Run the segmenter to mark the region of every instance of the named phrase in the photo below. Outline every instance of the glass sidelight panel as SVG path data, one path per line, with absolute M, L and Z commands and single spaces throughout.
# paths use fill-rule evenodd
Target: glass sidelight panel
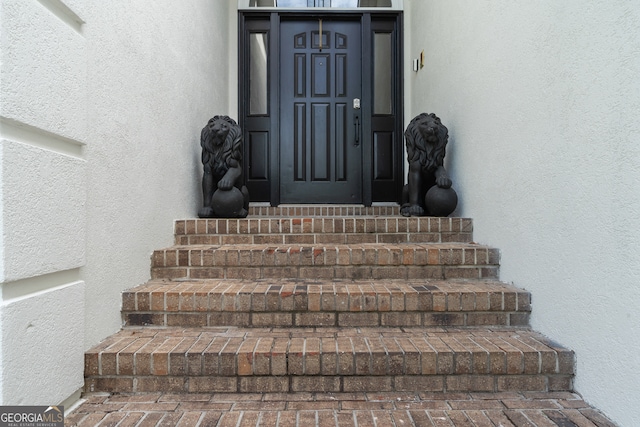
M 249 67 L 249 87 L 250 91 L 249 98 L 249 115 L 268 115 L 268 37 L 267 33 L 261 32 L 252 32 L 249 37 L 249 52 L 250 56 Z
M 373 60 L 374 88 L 374 114 L 392 114 L 392 91 L 393 87 L 392 74 L 393 61 L 392 60 L 392 37 L 391 33 L 374 33 L 373 44 L 373 48 L 374 56 Z

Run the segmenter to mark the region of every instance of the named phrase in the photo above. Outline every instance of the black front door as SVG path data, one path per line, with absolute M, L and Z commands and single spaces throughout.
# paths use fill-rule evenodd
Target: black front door
M 360 101 L 362 88 L 361 27 L 360 21 L 325 19 L 281 21 L 280 36 L 280 189 L 281 203 L 362 203 L 362 165 Z
M 239 120 L 244 136 L 244 174 L 252 202 L 268 202 L 274 206 L 283 203 L 333 203 L 370 205 L 375 202 L 397 202 L 400 198 L 403 184 L 402 71 L 401 14 L 361 12 L 312 13 L 271 11 L 267 12 L 243 12 L 240 16 L 240 87 Z

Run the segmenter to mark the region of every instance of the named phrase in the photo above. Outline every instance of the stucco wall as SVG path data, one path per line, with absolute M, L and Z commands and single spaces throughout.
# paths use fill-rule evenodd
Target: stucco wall
M 637 380 L 640 369 L 640 316 L 636 313 L 640 302 L 640 191 L 640 7 L 640 3 L 620 0 L 515 1 L 511 0 L 410 0 L 405 5 L 412 21 L 407 34 L 409 61 L 425 49 L 425 67 L 417 73 L 409 72 L 406 87 L 412 95 L 407 118 L 424 111 L 437 113 L 451 132 L 447 163 L 460 197 L 459 214 L 475 218 L 475 240 L 502 248 L 501 278 L 533 292 L 533 327 L 577 351 L 576 390 L 623 426 L 640 426 L 640 385 Z
M 89 142 L 86 150 L 89 166 L 87 207 L 88 227 L 86 277 L 93 280 L 87 291 L 87 347 L 120 326 L 120 291 L 148 280 L 151 250 L 171 244 L 174 219 L 196 215 L 200 200 L 199 183 L 201 175 L 199 138 L 201 129 L 214 114 L 229 114 L 228 51 L 227 45 L 229 32 L 228 2 L 123 1 L 94 1 L 88 11 L 85 32 L 88 44 L 89 108 Z
M 195 215 L 199 202 L 199 131 L 213 114 L 230 114 L 228 61 L 231 54 L 228 49 L 233 2 L 176 2 L 168 0 L 109 1 L 63 0 L 3 0 L 0 4 L 0 170 L 2 174 L 0 222 L 2 229 L 0 273 L 2 296 L 0 307 L 0 404 L 56 404 L 73 395 L 83 384 L 83 350 L 121 328 L 120 291 L 144 282 L 149 276 L 151 250 L 171 244 L 173 219 Z

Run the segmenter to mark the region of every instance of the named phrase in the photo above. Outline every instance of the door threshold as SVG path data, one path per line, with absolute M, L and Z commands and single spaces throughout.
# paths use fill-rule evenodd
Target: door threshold
M 332 203 L 283 203 L 285 204 L 280 204 L 274 207 L 284 208 L 299 207 L 347 207 L 363 208 L 366 206 L 363 204 L 354 204 Z M 396 207 L 401 206 L 396 202 L 372 202 L 371 207 Z M 250 207 L 273 207 L 269 202 L 250 202 Z
M 365 207 L 365 204 L 353 204 L 331 203 L 316 204 L 314 203 L 290 203 L 286 204 L 280 204 L 276 207 L 300 207 L 307 206 L 318 207 L 329 206 L 352 207 Z M 371 206 L 376 207 L 392 207 L 399 206 L 399 203 L 395 202 L 372 202 Z M 271 207 L 270 202 L 250 202 L 250 207 Z
M 291 203 L 287 204 L 279 204 L 278 207 L 329 207 L 333 206 L 346 207 L 364 207 L 364 204 L 353 204 L 333 203 Z

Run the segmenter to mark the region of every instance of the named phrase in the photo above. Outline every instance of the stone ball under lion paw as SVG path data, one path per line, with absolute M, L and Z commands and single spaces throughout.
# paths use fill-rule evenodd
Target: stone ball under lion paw
M 445 217 L 451 214 L 457 206 L 458 199 L 457 194 L 451 187 L 447 188 L 443 188 L 436 185 L 430 188 L 425 195 L 425 205 L 427 209 L 427 213 L 429 216 L 440 217 Z
M 244 214 L 244 197 L 241 191 L 237 187 L 233 187 L 229 190 L 216 190 L 212 196 L 211 205 L 217 217 L 235 218 L 240 217 Z

